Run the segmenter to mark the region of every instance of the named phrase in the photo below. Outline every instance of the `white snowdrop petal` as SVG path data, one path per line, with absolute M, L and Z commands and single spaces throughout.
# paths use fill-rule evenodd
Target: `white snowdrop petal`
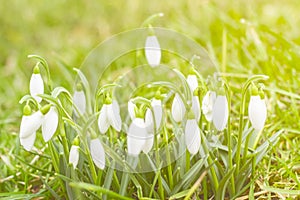
M 43 115 L 40 111 L 38 111 L 29 116 L 23 116 L 21 121 L 20 130 L 20 137 L 22 138 L 26 138 L 30 136 L 35 132 L 37 131 L 37 130 L 41 125 L 43 121 L 44 116 Z
M 47 142 L 50 140 L 56 131 L 58 126 L 58 115 L 57 111 L 55 107 L 51 107 L 47 114 L 44 117 L 44 119 L 42 125 L 42 133 L 44 141 Z
M 135 117 L 135 112 L 134 107 L 135 109 L 135 104 L 130 100 L 129 99 L 127 107 L 129 115 L 132 121 Z
M 147 138 L 148 132 L 147 132 L 144 120 L 140 118 L 135 118 L 132 122 L 128 130 L 127 137 L 127 144 L 128 154 L 134 156 L 138 156 L 142 150 L 144 146 L 145 142 Z
M 69 163 L 72 164 L 74 169 L 77 167 L 79 159 L 79 146 L 75 145 L 72 145 L 70 150 L 69 157 Z
M 156 126 L 156 130 L 158 130 L 160 128 L 162 120 L 163 109 L 162 108 L 162 104 L 161 100 L 158 100 L 154 98 L 153 100 L 152 98 L 151 105 L 152 106 L 154 113 Z
M 80 91 L 75 91 L 73 97 L 73 102 L 74 104 L 78 109 L 79 114 L 78 114 L 75 109 L 75 112 L 76 116 L 79 117 L 80 115 L 84 115 L 86 111 L 86 99 L 85 94 L 83 90 Z
M 220 95 L 218 96 L 217 96 L 213 109 L 213 122 L 216 129 L 220 131 L 224 130 L 227 124 L 228 118 L 228 102 L 226 96 Z
M 176 93 L 172 104 L 172 111 L 171 109 L 173 119 L 177 122 L 181 122 L 183 120 L 186 110 L 186 109 L 182 100 L 179 95 L 179 94 Z
M 145 116 L 145 125 L 148 133 L 150 134 L 154 134 L 154 129 L 153 116 L 151 110 L 148 108 L 147 108 Z
M 27 137 L 20 137 L 20 143 L 24 148 L 25 150 L 30 151 L 34 145 L 35 140 L 36 136 L 36 132 L 33 132 L 32 134 Z
M 248 109 L 248 113 L 250 121 L 254 129 L 259 131 L 263 129 L 266 120 L 267 114 L 267 110 L 265 100 L 260 98 L 260 96 L 256 95 L 258 96 L 252 96 L 251 95 Z
M 144 146 L 143 146 L 142 150 L 145 154 L 149 153 L 153 146 L 154 139 L 154 135 L 152 134 L 147 134 Z
M 193 96 L 192 99 L 192 110 L 195 116 L 195 118 L 198 122 L 200 119 L 201 114 L 200 109 L 200 105 L 199 98 L 197 96 Z
M 30 80 L 30 93 L 33 98 L 38 102 L 40 103 L 42 99 L 43 98 L 36 96 L 39 94 L 44 94 L 44 84 L 43 80 L 41 76 L 41 74 L 35 74 L 33 73 Z
M 198 81 L 196 75 L 188 75 L 187 79 L 186 79 L 188 84 L 190 88 L 192 93 L 193 93 L 198 86 Z
M 113 101 L 113 103 L 108 105 L 107 110 L 107 116 L 110 124 L 115 130 L 119 132 L 120 131 L 122 126 L 122 122 L 120 114 L 119 106 L 117 102 L 118 101 Z
M 102 134 L 106 133 L 110 125 L 110 123 L 108 117 L 108 107 L 110 107 L 106 104 L 104 104 L 101 109 L 100 112 L 98 120 L 98 125 L 99 129 Z
M 200 131 L 199 127 L 195 119 L 191 119 L 187 120 L 185 128 L 185 142 L 188 150 L 192 155 L 196 154 L 199 150 L 201 144 Z
M 212 120 L 213 107 L 216 97 L 216 93 L 211 91 L 208 91 L 204 97 L 202 101 L 202 110 L 205 117 L 207 121 L 211 122 Z
M 104 169 L 105 165 L 105 152 L 103 147 L 99 139 L 97 137 L 96 139 L 92 139 L 90 143 L 90 150 L 92 159 L 94 163 L 98 168 L 103 169 Z
M 155 67 L 159 65 L 160 64 L 161 56 L 161 52 L 160 45 L 156 36 L 149 36 L 146 38 L 145 47 L 145 55 L 149 65 L 152 67 Z

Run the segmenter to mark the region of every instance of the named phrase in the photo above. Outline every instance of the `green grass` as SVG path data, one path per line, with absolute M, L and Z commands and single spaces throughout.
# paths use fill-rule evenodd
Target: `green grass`
M 266 93 L 268 100 L 268 119 L 260 141 L 266 141 L 279 130 L 283 131 L 278 142 L 256 168 L 253 192 L 256 198 L 260 197 L 270 199 L 274 197 L 291 199 L 299 196 L 300 184 L 299 178 L 300 160 L 299 150 L 300 118 L 299 112 L 300 108 L 300 50 L 299 46 L 300 38 L 300 18 L 298 14 L 300 6 L 297 0 L 281 1 L 224 1 L 157 1 L 158 4 L 148 2 L 129 0 L 126 4 L 122 1 L 81 1 L 76 4 L 70 1 L 55 1 L 50 2 L 36 1 L 3 1 L 0 10 L 1 15 L 0 22 L 0 49 L 1 53 L 0 60 L 0 164 L 0 197 L 5 197 L 9 195 L 16 199 L 32 198 L 41 196 L 47 198 L 55 198 L 55 194 L 68 193 L 54 181 L 58 179 L 68 181 L 66 177 L 47 172 L 54 170 L 49 160 L 50 153 L 49 148 L 44 148 L 44 142 L 36 143 L 36 147 L 42 151 L 39 155 L 33 155 L 23 150 L 19 144 L 18 138 L 22 107 L 18 102 L 22 96 L 28 92 L 28 85 L 34 61 L 26 57 L 30 54 L 37 54 L 43 56 L 49 63 L 53 81 L 56 86 L 61 85 L 72 90 L 72 80 L 77 76 L 71 68 L 79 67 L 90 50 L 103 40 L 119 32 L 139 27 L 148 16 L 158 12 L 163 12 L 165 16 L 155 21 L 154 26 L 170 28 L 185 34 L 194 39 L 204 47 L 222 72 L 228 73 L 227 80 L 233 92 L 232 101 L 232 120 L 233 134 L 237 135 L 238 119 L 238 112 L 240 105 L 240 89 L 248 76 L 256 74 L 264 74 L 270 76 L 269 80 L 265 81 Z M 118 198 L 118 192 L 101 187 L 82 183 L 77 185 L 78 188 L 98 194 L 102 193 Z M 128 192 L 134 197 L 143 190 L 137 189 L 138 184 L 147 185 L 141 181 L 143 177 L 132 178 Z M 190 188 L 201 194 L 199 187 L 193 189 L 194 180 L 181 194 L 177 193 L 178 197 L 183 197 L 188 194 Z M 161 181 L 158 174 L 153 190 L 158 193 Z M 113 184 L 114 189 L 119 187 L 115 178 Z M 249 194 L 248 190 L 240 195 L 245 197 Z M 203 172 L 198 171 L 197 178 Z M 36 141 L 43 141 L 40 137 Z M 149 192 L 152 187 L 148 186 Z

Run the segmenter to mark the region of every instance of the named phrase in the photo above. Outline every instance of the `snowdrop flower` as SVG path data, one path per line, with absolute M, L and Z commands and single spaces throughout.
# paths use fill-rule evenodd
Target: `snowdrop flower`
M 127 144 L 128 154 L 132 156 L 138 156 L 143 149 L 147 152 L 147 146 L 145 147 L 146 140 L 150 138 L 151 137 L 149 133 L 147 131 L 146 125 L 144 119 L 140 118 L 135 118 L 129 127 L 127 135 Z
M 73 96 L 73 102 L 74 104 L 77 108 L 79 113 L 78 114 L 75 108 L 74 112 L 75 110 L 75 114 L 78 118 L 80 115 L 84 115 L 86 111 L 86 99 L 85 94 L 82 88 L 82 85 L 80 84 L 78 84 Z
M 41 110 L 31 114 L 31 110 L 29 106 L 27 104 L 24 108 L 24 115 L 23 115 L 20 127 L 20 142 L 23 147 L 28 151 L 32 149 L 36 136 L 36 132 L 42 125 L 42 134 L 45 142 L 48 142 L 52 137 L 56 131 L 58 124 L 58 115 L 56 109 L 49 104 L 41 108 Z
M 261 96 L 257 94 L 252 94 L 250 98 L 250 100 L 248 108 L 248 112 L 249 118 L 253 128 L 258 131 L 262 130 L 264 126 L 266 119 L 267 115 L 267 111 L 264 95 Z
M 42 125 L 42 133 L 44 141 L 47 142 L 51 139 L 54 134 L 55 133 L 58 126 L 58 115 L 57 111 L 55 107 L 51 107 L 49 111 L 44 115 L 44 119 Z
M 205 117 L 207 121 L 211 122 L 212 120 L 213 112 L 213 108 L 216 98 L 216 93 L 212 91 L 208 91 L 204 97 L 202 101 L 202 110 Z
M 93 139 L 92 139 L 90 143 L 90 151 L 92 159 L 95 165 L 99 168 L 103 170 L 105 166 L 105 152 L 103 147 L 99 139 L 97 138 Z
M 160 128 L 162 120 L 162 114 L 163 112 L 162 103 L 160 99 L 153 98 L 151 101 L 151 104 L 154 114 L 156 129 L 157 131 Z M 152 113 L 150 109 L 147 109 L 145 117 L 146 124 L 148 120 L 150 122 L 151 122 L 150 119 L 152 120 L 152 123 L 154 126 L 153 122 L 153 118 Z
M 224 130 L 227 124 L 228 118 L 228 103 L 227 99 L 225 95 L 218 95 L 216 99 L 213 107 L 213 111 L 212 118 L 214 125 L 218 131 L 220 131 Z
M 112 126 L 115 130 L 119 132 L 121 129 L 122 123 L 120 115 L 120 110 L 118 102 L 115 100 L 111 101 L 111 100 L 112 99 L 108 98 L 102 107 L 100 111 L 100 114 L 98 120 L 98 125 L 99 129 L 102 134 L 106 133 L 109 127 Z
M 20 142 L 23 147 L 28 151 L 30 151 L 32 148 L 33 147 L 36 136 L 36 131 L 38 130 L 42 123 L 43 119 L 43 114 L 39 111 L 32 114 L 31 113 L 31 108 L 27 105 L 26 105 L 23 112 L 24 114 L 21 121 L 20 130 Z
M 198 83 L 197 76 L 195 75 L 188 75 L 186 80 L 189 86 L 192 93 L 198 88 Z
M 33 73 L 30 80 L 30 93 L 33 98 L 39 103 L 42 101 L 42 98 L 36 95 L 43 94 L 44 94 L 44 83 L 42 78 L 40 72 L 38 65 L 37 64 L 34 68 Z
M 183 120 L 186 110 L 185 106 L 179 94 L 177 93 L 176 92 L 172 105 L 172 109 L 171 111 L 173 119 L 177 122 L 181 122 Z
M 185 141 L 188 151 L 193 155 L 197 153 L 199 151 L 201 143 L 200 132 L 200 130 L 196 120 L 194 119 L 188 119 L 186 123 L 185 130 Z
M 129 100 L 128 103 L 127 107 L 129 115 L 132 121 L 135 117 L 135 107 L 136 107 L 132 100 Z
M 161 52 L 160 45 L 156 36 L 154 35 L 150 36 L 149 35 L 146 39 L 145 46 L 145 55 L 148 62 L 151 67 L 155 67 L 159 65 L 160 64 L 161 56 Z
M 71 147 L 69 157 L 69 163 L 72 164 L 72 165 L 75 170 L 78 164 L 79 158 L 79 146 L 74 144 Z

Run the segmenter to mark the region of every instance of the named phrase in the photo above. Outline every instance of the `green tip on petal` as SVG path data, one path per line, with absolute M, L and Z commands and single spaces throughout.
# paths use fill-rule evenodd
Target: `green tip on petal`
M 79 138 L 77 137 L 73 140 L 72 144 L 76 146 L 79 146 L 80 142 Z
M 159 89 L 155 94 L 155 99 L 160 100 L 162 99 L 161 91 Z
M 82 91 L 83 89 L 81 82 L 80 84 L 79 82 L 76 86 L 76 91 Z
M 37 63 L 34 68 L 33 71 L 34 74 L 40 74 L 39 63 Z
M 195 119 L 195 117 L 194 113 L 192 109 L 190 109 L 188 113 L 188 117 L 187 115 L 188 119 Z
M 43 115 L 47 114 L 51 107 L 51 104 L 49 104 L 44 106 L 40 109 L 40 110 Z
M 23 115 L 27 116 L 31 115 L 32 111 L 30 106 L 29 105 L 25 105 L 23 109 Z
M 259 94 L 257 86 L 254 84 L 252 84 L 250 92 L 251 94 L 251 96 L 257 96 Z
M 107 94 L 105 97 L 104 102 L 104 104 L 112 104 L 112 97 L 111 99 L 110 95 Z

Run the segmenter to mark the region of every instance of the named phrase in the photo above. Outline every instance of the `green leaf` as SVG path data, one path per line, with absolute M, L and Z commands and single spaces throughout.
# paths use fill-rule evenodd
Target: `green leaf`
M 219 185 L 218 189 L 216 193 L 216 199 L 219 200 L 223 200 L 224 198 L 227 185 L 228 184 L 232 174 L 234 173 L 236 166 L 235 164 L 232 169 L 227 172 L 227 173 L 220 182 Z

